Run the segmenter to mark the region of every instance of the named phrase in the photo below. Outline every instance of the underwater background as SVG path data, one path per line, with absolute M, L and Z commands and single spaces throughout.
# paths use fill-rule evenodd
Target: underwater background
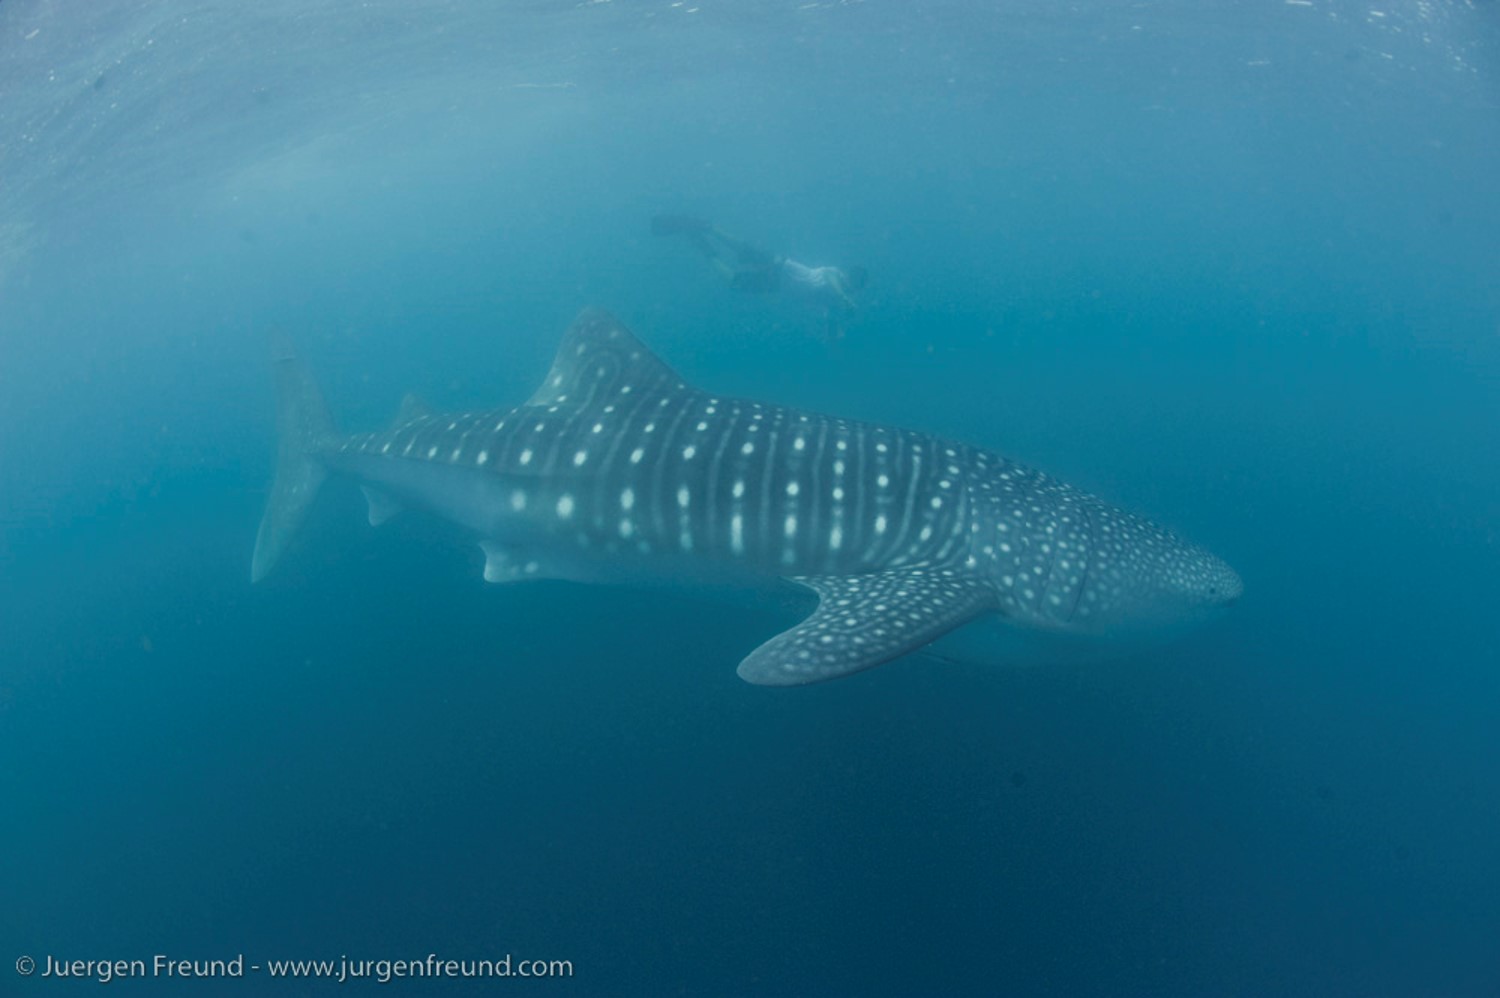
M 572 975 L 548 980 L 396 980 L 403 994 L 1500 995 L 1500 6 L 1489 0 L 1226 0 L 399 2 L 2 1 L 0 21 L 0 995 L 91 987 L 12 971 L 16 959 L 471 959 L 568 959 Z M 740 682 L 735 663 L 790 620 L 770 609 L 558 582 L 484 586 L 480 549 L 454 529 L 413 514 L 372 531 L 355 488 L 333 483 L 276 574 L 252 589 L 248 562 L 276 451 L 267 335 L 287 332 L 308 356 L 345 428 L 381 428 L 409 389 L 443 409 L 521 403 L 540 380 L 566 324 L 585 305 L 609 307 L 688 379 L 709 389 L 935 432 L 1025 460 L 1182 531 L 1239 569 L 1247 594 L 1222 622 L 1163 647 L 1064 662 L 902 660 L 842 681 L 782 691 Z M 655 212 L 689 212 L 799 261 L 866 266 L 871 280 L 845 338 L 833 345 L 794 303 L 734 293 L 679 241 L 651 237 Z M 131 994 L 323 994 L 335 983 L 268 979 L 114 980 Z

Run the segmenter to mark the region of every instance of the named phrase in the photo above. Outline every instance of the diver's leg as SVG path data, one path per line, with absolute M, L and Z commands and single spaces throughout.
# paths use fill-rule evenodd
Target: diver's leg
M 657 214 L 651 218 L 651 229 L 654 236 L 669 236 L 681 234 L 702 233 L 712 229 L 712 225 L 705 220 L 688 215 L 676 214 Z
M 753 245 L 738 239 L 705 222 L 685 216 L 655 216 L 652 221 L 653 232 L 660 235 L 683 234 L 688 241 L 732 287 L 742 291 L 761 293 L 773 291 L 779 286 L 782 263 L 781 259 Z
M 773 254 L 748 242 L 729 235 L 714 226 L 707 235 L 714 240 L 744 268 L 770 269 L 778 263 L 778 258 Z
M 688 240 L 705 258 L 719 275 L 731 284 L 735 284 L 737 269 L 733 261 L 725 252 L 723 248 L 709 237 L 705 232 L 696 231 L 688 234 Z

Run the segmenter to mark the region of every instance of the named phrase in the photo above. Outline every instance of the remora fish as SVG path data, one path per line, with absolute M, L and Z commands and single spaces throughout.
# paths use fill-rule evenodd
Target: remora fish
M 737 673 L 754 684 L 797 685 L 839 677 L 909 653 L 984 614 L 1037 628 L 1097 633 L 1182 620 L 1237 600 L 1243 589 L 1238 575 L 1219 558 L 1138 516 L 997 454 L 920 433 L 713 395 L 690 386 L 609 314 L 589 309 L 567 332 L 543 386 L 521 407 L 438 416 L 410 397 L 386 432 L 340 436 L 307 368 L 284 343 L 276 351 L 280 458 L 253 556 L 252 580 L 262 579 L 280 557 L 328 473 L 351 476 L 365 488 L 374 525 L 406 506 L 425 509 L 475 532 L 487 558 L 483 576 L 492 583 L 543 577 L 595 581 L 642 576 L 771 583 L 787 578 L 817 593 L 818 608 L 799 624 L 767 641 L 742 661 Z

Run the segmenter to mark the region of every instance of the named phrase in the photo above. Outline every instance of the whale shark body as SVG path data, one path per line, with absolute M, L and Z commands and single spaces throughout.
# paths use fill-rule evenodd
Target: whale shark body
M 817 607 L 805 620 L 753 650 L 738 666 L 739 676 L 758 685 L 795 685 L 835 678 L 898 658 L 984 615 L 1033 628 L 1100 634 L 1182 621 L 1235 601 L 1243 586 L 1225 562 L 1158 525 L 995 453 L 913 431 L 842 419 L 754 401 L 719 397 L 689 385 L 611 315 L 590 309 L 570 327 L 542 387 L 521 407 L 436 415 L 410 396 L 385 432 L 340 436 L 306 367 L 284 343 L 276 354 L 280 447 L 276 475 L 253 555 L 252 580 L 263 578 L 282 554 L 327 474 L 349 475 L 365 488 L 374 525 L 405 507 L 424 509 L 472 530 L 484 550 L 486 581 L 663 579 L 766 586 L 789 580 L 817 593 Z

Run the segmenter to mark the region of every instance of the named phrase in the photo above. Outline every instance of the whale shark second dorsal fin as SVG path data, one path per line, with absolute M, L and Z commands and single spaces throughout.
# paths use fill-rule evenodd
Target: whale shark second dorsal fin
M 403 397 L 391 425 L 393 429 L 401 427 L 420 419 L 432 416 L 435 412 L 425 401 L 413 393 L 407 393 Z
M 617 396 L 653 395 L 689 389 L 682 379 L 612 315 L 601 309 L 587 309 L 578 317 L 565 335 L 546 379 L 529 400 L 528 405 L 578 404 L 589 405 Z

